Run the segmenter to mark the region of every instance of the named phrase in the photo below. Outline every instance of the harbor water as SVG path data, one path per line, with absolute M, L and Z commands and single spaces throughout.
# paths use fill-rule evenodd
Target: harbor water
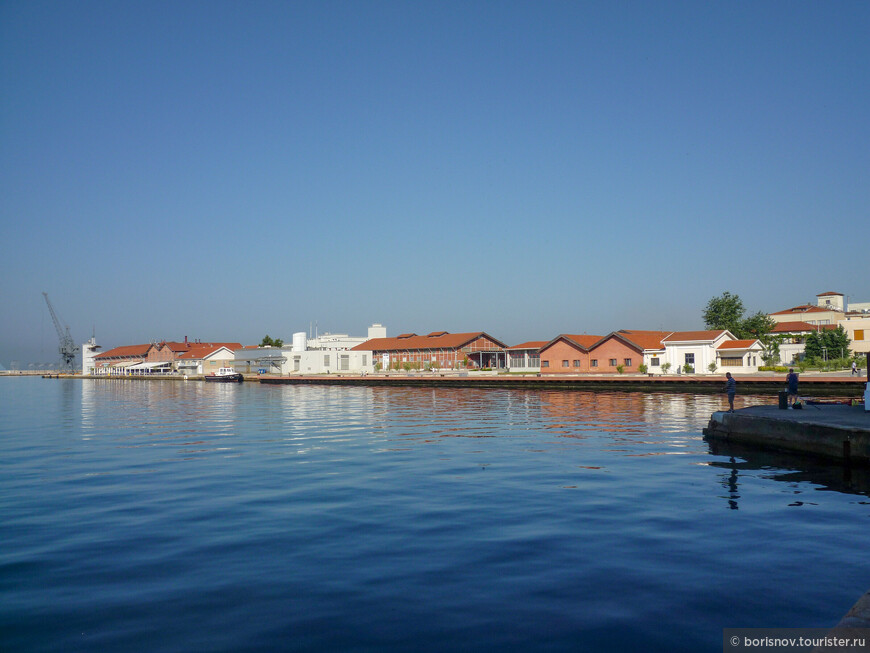
M 867 472 L 702 441 L 701 430 L 725 397 L 705 395 L 526 390 L 276 386 L 109 380 L 0 378 L 0 650 L 20 652 L 361 651 L 721 651 L 723 628 L 832 627 L 870 585 L 870 558 L 863 552 L 870 513 Z M 776 398 L 737 396 L 738 407 Z

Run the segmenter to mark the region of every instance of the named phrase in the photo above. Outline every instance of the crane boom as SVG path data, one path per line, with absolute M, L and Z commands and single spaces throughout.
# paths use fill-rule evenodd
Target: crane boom
M 70 334 L 69 327 L 62 327 L 61 322 L 55 311 L 53 306 L 50 301 L 46 292 L 42 292 L 43 295 L 59 338 L 59 351 L 61 358 L 61 369 L 69 371 L 74 371 L 75 367 L 75 358 L 80 348 L 74 342 Z

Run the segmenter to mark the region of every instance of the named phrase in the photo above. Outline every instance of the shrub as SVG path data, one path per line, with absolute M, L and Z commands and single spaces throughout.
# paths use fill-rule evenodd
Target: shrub
M 620 364 L 616 366 L 616 369 L 619 374 L 623 374 L 624 370 L 624 365 Z
M 661 365 L 661 370 L 663 374 L 666 374 L 672 366 L 670 362 L 665 362 L 665 363 Z
M 642 374 L 646 374 L 648 371 L 648 367 L 647 365 L 642 363 L 638 367 L 638 372 Z

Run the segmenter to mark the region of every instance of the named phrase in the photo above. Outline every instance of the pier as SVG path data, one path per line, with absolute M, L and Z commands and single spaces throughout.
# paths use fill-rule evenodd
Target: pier
M 715 412 L 703 432 L 706 439 L 719 440 L 817 456 L 849 464 L 870 465 L 870 412 L 866 412 L 863 405 L 821 405 L 805 404 L 802 410 L 781 410 L 777 405 L 748 407 L 732 412 Z

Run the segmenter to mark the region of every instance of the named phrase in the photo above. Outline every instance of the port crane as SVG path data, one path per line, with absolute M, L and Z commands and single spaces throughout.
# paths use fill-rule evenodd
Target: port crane
M 47 292 L 42 292 L 58 335 L 59 341 L 59 351 L 61 358 L 61 370 L 64 371 L 74 372 L 76 355 L 80 349 L 73 340 L 68 326 L 62 327 L 59 319 L 50 301 Z

